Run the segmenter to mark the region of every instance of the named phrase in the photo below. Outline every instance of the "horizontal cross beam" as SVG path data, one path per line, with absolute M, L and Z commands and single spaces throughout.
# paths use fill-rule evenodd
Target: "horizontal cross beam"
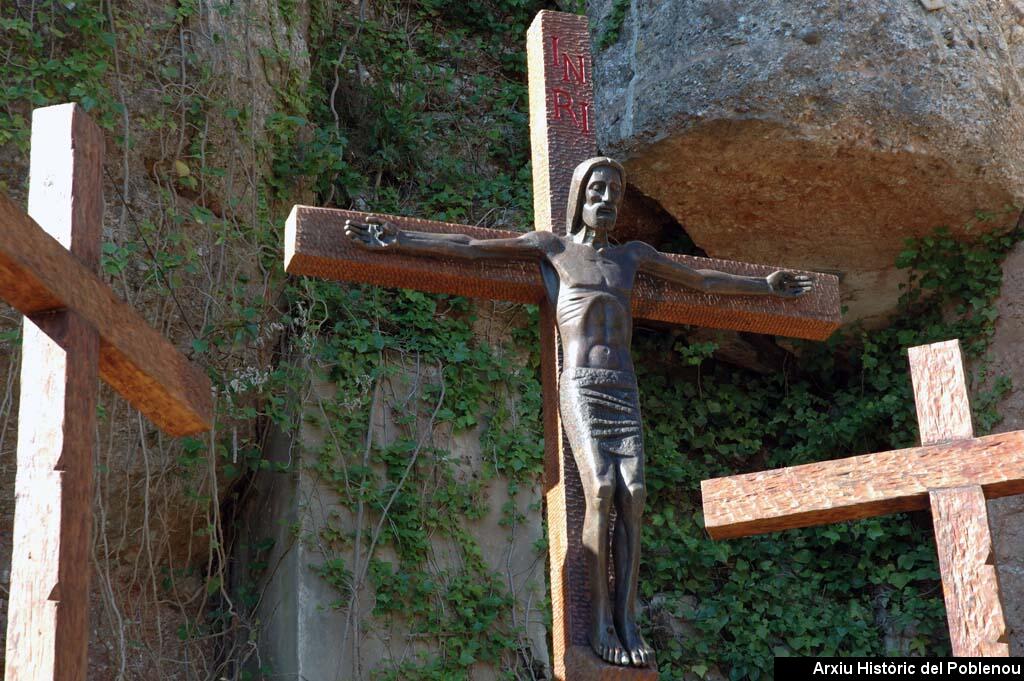
M 0 296 L 21 313 L 31 315 L 61 309 L 71 309 L 100 333 L 99 376 L 165 432 L 174 436 L 189 435 L 208 430 L 212 424 L 212 398 L 209 378 L 188 362 L 169 341 L 151 327 L 138 313 L 118 298 L 106 284 L 5 196 L 0 194 L 0 292 Z
M 703 481 L 702 486 L 706 528 L 712 538 L 723 539 L 929 508 L 929 490 L 979 485 L 988 499 L 1024 493 L 1024 430 L 941 444 L 891 451 Z
M 285 260 L 287 273 L 356 282 L 536 305 L 545 294 L 538 264 L 529 260 L 472 262 L 463 260 L 419 257 L 387 252 L 376 252 L 357 247 L 343 232 L 347 218 L 363 222 L 371 218 L 389 221 L 404 230 L 465 234 L 480 239 L 517 237 L 520 233 L 402 217 L 302 206 L 295 206 L 286 223 Z M 671 285 L 642 273 L 638 276 L 633 299 L 633 312 L 635 317 L 676 324 L 687 324 L 817 340 L 826 339 L 840 325 L 838 280 L 835 276 L 807 272 L 816 282 L 811 293 L 796 299 L 712 295 Z M 749 276 L 766 276 L 778 268 L 682 255 L 668 256 L 695 269 L 712 269 Z

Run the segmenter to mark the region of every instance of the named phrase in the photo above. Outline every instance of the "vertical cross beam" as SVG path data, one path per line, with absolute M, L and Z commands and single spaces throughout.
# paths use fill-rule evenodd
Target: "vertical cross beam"
M 26 317 L 23 329 L 21 385 L 18 430 L 15 519 L 5 664 L 6 681 L 85 681 L 88 634 L 87 619 L 92 487 L 92 450 L 96 408 L 99 338 L 98 331 L 73 310 L 59 310 Z M 38 109 L 33 114 L 29 214 L 88 268 L 98 268 L 102 219 L 103 134 L 75 104 Z
M 980 484 L 929 490 L 930 500 L 952 648 L 954 656 L 1008 656 L 1009 652 L 985 497 Z M 912 348 L 908 351 L 922 446 L 944 444 L 974 438 L 970 409 L 959 344 L 956 340 Z
M 546 301 L 541 306 L 540 328 L 545 454 L 545 493 L 549 542 L 550 580 L 552 608 L 553 673 L 559 681 L 653 681 L 658 675 L 655 668 L 644 669 L 612 666 L 601 661 L 589 648 L 590 591 L 581 538 L 585 508 L 583 491 L 576 464 L 560 423 L 558 392 L 560 365 L 559 343 L 553 307 Z M 593 84 L 587 17 L 558 12 L 540 11 L 528 31 L 527 38 L 535 229 L 564 234 L 568 194 L 574 169 L 581 162 L 597 154 L 593 123 Z
M 558 12 L 540 11 L 527 32 L 528 81 L 535 229 L 564 234 L 565 215 L 571 178 L 575 167 L 583 161 L 596 155 L 597 148 L 592 123 L 594 97 L 587 17 Z
M 588 77 L 591 68 L 586 18 L 560 13 L 540 11 L 528 30 L 527 41 L 535 229 L 563 233 L 569 184 L 574 166 L 596 153 L 594 136 L 581 129 L 572 115 L 557 107 L 579 98 L 588 105 L 593 101 L 593 89 Z M 552 619 L 552 667 L 556 679 L 568 680 L 567 657 L 573 646 L 587 646 L 586 623 L 589 617 L 589 587 L 582 550 L 581 535 L 584 509 L 583 492 L 574 460 L 560 423 L 558 379 L 560 372 L 559 342 L 553 306 L 545 301 L 540 310 L 540 329 L 545 459 L 544 481 L 549 542 L 549 560 Z M 578 58 L 584 61 L 578 78 L 561 79 L 560 60 Z

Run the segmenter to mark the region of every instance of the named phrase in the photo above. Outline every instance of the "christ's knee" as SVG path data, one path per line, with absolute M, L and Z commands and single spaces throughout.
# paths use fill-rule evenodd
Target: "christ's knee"
M 634 519 L 639 519 L 642 515 L 645 507 L 646 499 L 646 486 L 642 483 L 632 483 L 623 486 L 620 496 L 620 507 L 622 513 Z
M 605 516 L 609 513 L 615 494 L 615 482 L 613 478 L 609 477 L 599 477 L 595 481 L 590 490 L 586 490 L 586 499 L 588 516 L 592 513 Z

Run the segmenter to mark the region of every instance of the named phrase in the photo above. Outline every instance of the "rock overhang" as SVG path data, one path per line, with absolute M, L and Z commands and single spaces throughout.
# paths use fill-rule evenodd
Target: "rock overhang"
M 947 226 L 954 235 L 969 236 L 1013 224 L 1024 190 L 1024 109 L 1015 59 L 1024 48 L 1012 42 L 1018 17 L 1000 0 L 988 0 L 929 13 L 919 3 L 889 0 L 866 4 L 771 1 L 746 5 L 722 1 L 650 4 L 632 0 L 619 40 L 595 57 L 598 132 L 601 149 L 624 160 L 631 183 L 683 224 L 693 241 L 712 256 L 836 272 L 842 276 L 848 320 L 882 318 L 895 307 L 905 276 L 893 265 L 906 240 Z M 593 2 L 591 16 L 599 26 L 613 3 Z M 977 211 L 1004 214 L 1004 219 L 978 221 Z

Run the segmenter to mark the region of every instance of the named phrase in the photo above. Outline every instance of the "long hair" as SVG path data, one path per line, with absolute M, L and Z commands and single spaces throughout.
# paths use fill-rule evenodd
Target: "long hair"
M 595 168 L 603 166 L 610 167 L 618 171 L 624 188 L 625 182 L 625 173 L 622 165 L 614 159 L 602 156 L 588 159 L 579 164 L 574 171 L 570 187 L 566 217 L 566 236 L 571 236 L 582 229 L 582 209 L 586 201 L 585 195 L 590 176 Z

